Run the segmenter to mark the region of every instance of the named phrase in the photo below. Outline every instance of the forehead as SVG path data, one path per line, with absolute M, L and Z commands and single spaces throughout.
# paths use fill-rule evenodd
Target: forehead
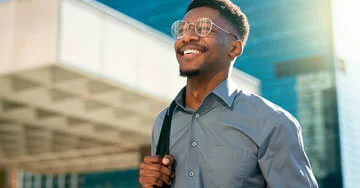
M 193 23 L 200 18 L 205 18 L 203 17 L 210 18 L 210 19 L 218 24 L 223 23 L 223 24 L 225 23 L 225 19 L 220 16 L 220 12 L 217 10 L 207 7 L 200 7 L 192 9 L 191 10 L 187 12 L 183 19 L 184 20 L 185 20 L 188 22 Z

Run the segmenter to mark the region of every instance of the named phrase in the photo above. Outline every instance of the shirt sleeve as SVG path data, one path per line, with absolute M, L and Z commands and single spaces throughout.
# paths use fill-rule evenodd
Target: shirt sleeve
M 318 185 L 314 176 L 308 159 L 304 150 L 303 142 L 301 134 L 301 128 L 297 120 L 289 114 L 280 114 L 278 117 L 267 121 L 264 126 L 264 134 L 263 132 L 264 140 L 259 148 L 258 163 L 268 187 L 279 188 L 318 188 Z

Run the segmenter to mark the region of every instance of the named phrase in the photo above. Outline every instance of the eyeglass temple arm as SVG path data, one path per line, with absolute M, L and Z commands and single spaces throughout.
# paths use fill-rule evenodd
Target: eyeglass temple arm
M 230 32 L 226 30 L 214 23 L 212 23 L 213 25 L 220 29 L 228 34 L 233 36 L 236 40 L 238 40 L 236 36 Z

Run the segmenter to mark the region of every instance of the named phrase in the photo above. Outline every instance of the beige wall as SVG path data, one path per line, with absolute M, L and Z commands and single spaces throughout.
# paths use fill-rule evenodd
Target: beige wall
M 7 1 L 0 4 L 0 73 L 3 73 L 37 66 L 56 62 L 56 52 L 57 48 L 59 1 L 57 0 L 22 0 L 14 1 Z
M 71 0 L 63 0 L 61 6 L 61 25 L 59 62 L 83 69 L 96 75 L 109 78 L 126 86 L 132 87 L 156 97 L 168 100 L 174 97 L 185 83 L 185 79 L 179 77 L 178 66 L 173 48 L 173 39 L 127 16 L 92 1 L 88 4 L 81 1 Z
M 91 73 L 94 76 L 108 79 L 158 98 L 170 101 L 185 84 L 185 79 L 180 77 L 173 47 L 174 40 L 168 36 L 156 30 L 122 14 L 91 0 L 86 2 L 79 0 L 16 0 L 0 3 L 0 74 L 17 71 L 28 68 L 37 67 L 50 64 L 62 64 Z M 259 81 L 237 70 L 233 78 L 240 88 L 258 94 Z

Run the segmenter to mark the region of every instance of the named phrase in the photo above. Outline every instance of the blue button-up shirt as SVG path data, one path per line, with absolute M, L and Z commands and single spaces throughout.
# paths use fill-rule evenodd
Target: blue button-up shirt
M 276 188 L 289 187 L 293 188 L 318 187 L 305 152 L 302 139 L 300 125 L 294 117 L 278 106 L 258 96 L 244 92 L 236 88 L 228 78 L 220 84 L 206 96 L 197 110 L 193 110 L 184 106 L 185 87 L 181 90 L 175 99 L 177 106 L 174 111 L 171 127 L 170 140 L 170 153 L 176 160 L 174 167 L 175 176 L 171 187 L 184 188 L 218 187 L 225 188 L 251 188 L 272 187 Z M 154 156 L 166 110 L 165 108 L 155 120 L 152 137 L 152 153 Z

